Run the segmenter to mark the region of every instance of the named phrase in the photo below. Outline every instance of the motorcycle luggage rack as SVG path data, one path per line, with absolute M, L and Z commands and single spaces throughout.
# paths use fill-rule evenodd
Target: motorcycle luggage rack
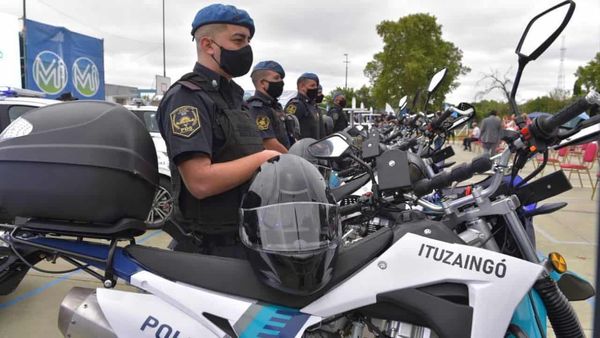
M 35 248 L 55 255 L 63 259 L 101 281 L 106 288 L 113 288 L 116 284 L 114 265 L 114 259 L 118 242 L 121 241 L 129 241 L 130 244 L 135 244 L 134 236 L 141 230 L 140 225 L 145 227 L 144 222 L 137 220 L 129 219 L 117 222 L 112 230 L 118 230 L 111 233 L 111 229 L 99 230 L 98 225 L 94 226 L 90 224 L 80 225 L 64 222 L 46 222 L 38 220 L 29 221 L 21 225 L 14 226 L 10 232 L 10 239 L 12 243 Z M 107 258 L 106 259 L 67 250 L 33 242 L 26 236 L 31 232 L 53 234 L 60 236 L 65 236 L 76 237 L 78 242 L 83 242 L 83 237 L 110 240 Z M 81 259 L 89 261 L 97 262 L 103 265 L 104 275 L 92 270 L 88 264 L 83 264 L 75 259 Z M 19 232 L 23 232 L 24 237 L 21 237 Z M 91 229 L 96 229 L 95 234 Z

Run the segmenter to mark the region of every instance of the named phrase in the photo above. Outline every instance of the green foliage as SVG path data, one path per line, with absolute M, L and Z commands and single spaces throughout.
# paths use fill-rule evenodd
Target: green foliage
M 440 106 L 444 100 L 445 95 L 460 84 L 456 80 L 459 75 L 465 74 L 471 70 L 461 64 L 462 51 L 452 43 L 442 39 L 442 26 L 437 24 L 435 17 L 428 14 L 413 14 L 401 18 L 397 21 L 382 21 L 377 27 L 378 35 L 382 37 L 384 44 L 384 50 L 374 55 L 374 59 L 366 65 L 364 72 L 371 82 L 372 86 L 372 93 L 377 107 L 382 107 L 387 103 L 394 105 L 402 96 L 407 95 L 412 98 L 418 90 L 426 89 L 432 76 L 441 69 L 446 67 L 448 71 L 444 80 L 432 99 L 434 106 Z M 423 102 L 427 95 L 421 95 Z
M 356 98 L 357 106 L 360 106 L 361 101 L 364 104 L 365 108 L 374 107 L 376 103 L 371 95 L 371 89 L 364 84 L 360 89 L 356 90 L 353 88 L 348 88 L 336 87 L 329 95 L 325 96 L 324 100 L 329 106 L 333 106 L 333 96 L 338 93 L 342 93 L 345 97 L 347 102 L 347 106 L 350 107 L 352 102 L 352 98 Z
M 577 78 L 574 87 L 573 92 L 575 96 L 581 95 L 587 92 L 593 88 L 597 90 L 600 89 L 600 52 L 595 55 L 594 59 L 587 63 L 587 65 L 578 67 L 576 73 L 574 74 Z
M 556 113 L 569 104 L 572 99 L 565 99 L 563 100 L 549 96 L 542 96 L 534 99 L 530 100 L 523 104 L 519 108 L 521 113 L 543 112 L 552 113 Z
M 476 119 L 480 121 L 484 118 L 488 116 L 489 112 L 492 110 L 496 110 L 500 116 L 507 115 L 511 112 L 510 106 L 507 102 L 503 102 L 492 100 L 483 100 L 472 104 L 475 108 L 476 112 Z

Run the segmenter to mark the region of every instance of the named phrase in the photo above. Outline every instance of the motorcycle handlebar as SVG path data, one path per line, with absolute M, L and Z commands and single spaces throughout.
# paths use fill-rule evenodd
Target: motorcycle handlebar
M 536 135 L 546 138 L 554 134 L 554 131 L 561 125 L 569 121 L 589 108 L 594 104 L 600 104 L 600 95 L 592 89 L 586 96 L 577 100 L 554 115 L 546 118 L 539 118 L 535 120 L 537 128 L 541 133 L 543 135 Z
M 434 129 L 436 129 L 440 127 L 441 123 L 449 117 L 452 113 L 452 109 L 446 109 L 439 118 L 431 122 L 431 127 Z
M 359 202 L 351 204 L 348 205 L 342 206 L 341 206 L 339 212 L 340 210 L 340 215 L 347 215 L 352 213 L 357 212 L 361 210 L 361 203 Z
M 436 129 L 440 127 L 443 121 L 444 121 L 454 112 L 458 113 L 460 115 L 468 115 L 472 113 L 473 109 L 474 108 L 470 108 L 464 111 L 457 108 L 453 106 L 449 106 L 443 113 L 440 117 L 431 123 L 432 129 Z
M 437 174 L 430 179 L 423 179 L 417 182 L 414 187 L 414 191 L 417 196 L 422 196 L 430 193 L 434 190 L 443 188 L 449 185 L 453 182 L 460 182 L 471 178 L 474 174 L 485 172 L 491 168 L 493 164 L 489 157 L 484 154 L 473 159 L 470 164 L 464 163 L 453 168 L 450 173 L 446 172 L 441 172 Z
M 418 143 L 418 138 L 416 137 L 414 137 L 404 141 L 397 146 L 397 149 L 405 151 L 413 147 L 414 146 Z

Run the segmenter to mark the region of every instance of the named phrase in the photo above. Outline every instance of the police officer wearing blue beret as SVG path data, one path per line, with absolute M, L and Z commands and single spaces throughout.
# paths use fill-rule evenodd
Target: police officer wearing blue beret
M 288 114 L 294 115 L 299 120 L 300 128 L 300 139 L 305 138 L 310 138 L 319 139 L 319 129 L 320 123 L 318 110 L 315 104 L 318 92 L 319 79 L 317 75 L 313 73 L 304 73 L 297 79 L 297 88 L 298 92 L 297 96 L 290 100 L 286 105 L 285 112 Z
M 290 146 L 288 133 L 286 129 L 286 121 L 282 106 L 277 100 L 283 91 L 285 73 L 281 65 L 274 61 L 262 61 L 255 66 L 251 73 L 251 78 L 255 88 L 255 94 L 247 100 L 247 104 L 261 136 L 263 140 L 263 144 L 266 149 L 270 149 L 285 153 Z
M 238 238 L 238 209 L 249 180 L 262 163 L 280 153 L 272 150 L 265 150 L 255 123 L 243 109 L 243 90 L 231 79 L 246 74 L 252 65 L 253 55 L 249 43 L 255 32 L 254 22 L 247 12 L 233 6 L 213 4 L 198 11 L 193 21 L 191 33 L 196 45 L 197 61 L 192 72 L 185 75 L 168 90 L 158 108 L 158 117 L 161 134 L 165 140 L 170 160 L 175 207 L 173 219 L 180 227 L 176 227 L 169 223 L 165 230 L 177 240 L 176 250 L 187 251 L 224 256 L 243 257 L 244 252 Z M 182 228 L 188 235 L 184 237 L 178 228 Z

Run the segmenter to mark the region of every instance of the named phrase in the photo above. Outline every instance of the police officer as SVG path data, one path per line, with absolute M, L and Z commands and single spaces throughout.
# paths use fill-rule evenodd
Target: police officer
M 319 114 L 319 138 L 323 138 L 323 137 L 327 136 L 333 132 L 333 120 L 327 115 L 327 111 L 320 106 L 324 99 L 323 90 L 321 85 L 319 83 L 318 88 L 317 97 L 315 100 L 315 105 Z
M 285 111 L 288 114 L 294 115 L 298 119 L 300 126 L 300 139 L 305 138 L 310 138 L 319 139 L 319 130 L 318 111 L 314 103 L 318 92 L 319 79 L 317 75 L 313 73 L 304 73 L 297 79 L 297 85 L 298 95 L 289 101 L 286 106 Z
M 165 139 L 170 160 L 175 207 L 174 220 L 179 226 L 170 225 L 164 229 L 178 241 L 175 250 L 195 252 L 224 256 L 243 257 L 243 249 L 237 239 L 239 206 L 248 181 L 263 162 L 280 153 L 272 150 L 265 150 L 255 123 L 242 108 L 243 90 L 231 79 L 246 74 L 250 69 L 252 62 L 252 50 L 249 44 L 255 30 L 253 21 L 246 11 L 227 5 L 213 4 L 198 11 L 192 23 L 192 35 L 196 42 L 197 61 L 192 72 L 185 75 L 168 90 L 158 108 L 158 117 L 161 135 Z
M 251 116 L 256 123 L 256 125 L 263 140 L 263 144 L 266 149 L 270 149 L 285 153 L 290 146 L 289 137 L 286 128 L 286 117 L 281 106 L 277 100 L 283 91 L 285 73 L 280 64 L 274 61 L 262 61 L 257 64 L 252 71 L 251 76 L 252 81 L 255 87 L 255 94 L 247 100 L 247 104 L 250 110 Z
M 346 99 L 344 95 L 340 93 L 335 94 L 333 100 L 334 106 L 329 110 L 328 115 L 332 118 L 333 122 L 333 131 L 336 132 L 344 130 L 348 125 L 348 119 L 346 114 L 343 110 L 346 105 Z

